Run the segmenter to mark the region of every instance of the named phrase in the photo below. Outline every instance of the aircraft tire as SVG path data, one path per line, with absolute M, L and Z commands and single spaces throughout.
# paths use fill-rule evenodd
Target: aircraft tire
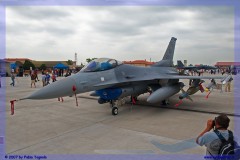
M 114 115 L 114 116 L 118 114 L 118 108 L 117 107 L 113 107 L 112 110 L 112 115 Z

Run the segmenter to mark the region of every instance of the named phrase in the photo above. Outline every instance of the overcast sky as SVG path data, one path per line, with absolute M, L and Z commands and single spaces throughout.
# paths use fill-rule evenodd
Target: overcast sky
M 7 7 L 6 12 L 6 50 L 8 58 L 29 58 L 35 60 L 66 60 L 70 59 L 74 60 L 74 53 L 78 53 L 78 64 L 85 63 L 86 58 L 101 57 L 107 57 L 119 60 L 129 60 L 144 59 L 156 61 L 161 59 L 172 36 L 178 39 L 176 44 L 174 61 L 187 59 L 190 64 L 214 64 L 218 61 L 234 61 L 234 11 L 233 7 L 185 7 L 127 6 L 92 7 L 80 6 L 73 7 L 67 6 L 54 7 L 52 6 L 28 6 L 26 7 Z

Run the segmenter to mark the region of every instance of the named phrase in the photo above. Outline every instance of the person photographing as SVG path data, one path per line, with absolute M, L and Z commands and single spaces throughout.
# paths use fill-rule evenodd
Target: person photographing
M 211 159 L 239 159 L 239 150 L 240 150 L 238 146 L 236 137 L 234 136 L 232 131 L 228 130 L 230 119 L 225 114 L 221 114 L 213 119 L 208 120 L 206 128 L 202 131 L 196 139 L 196 143 L 200 145 L 201 146 L 205 145 L 207 149 L 206 150 L 206 156 L 211 157 Z M 213 130 L 213 131 L 210 130 L 214 129 Z

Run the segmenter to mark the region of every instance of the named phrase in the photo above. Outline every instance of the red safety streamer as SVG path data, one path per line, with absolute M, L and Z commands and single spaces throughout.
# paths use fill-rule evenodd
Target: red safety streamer
M 78 106 L 78 102 L 76 94 L 76 86 L 74 84 L 72 87 L 72 90 L 74 93 L 76 101 L 76 106 Z
M 209 95 L 210 95 L 211 91 L 210 91 L 205 98 L 208 99 Z
M 131 95 L 132 99 L 132 104 L 136 104 L 135 98 L 132 96 Z
M 11 115 L 14 115 L 14 102 L 18 100 L 12 100 L 10 101 L 11 107 Z
M 177 107 L 184 102 L 181 100 L 176 104 L 175 103 L 175 107 Z

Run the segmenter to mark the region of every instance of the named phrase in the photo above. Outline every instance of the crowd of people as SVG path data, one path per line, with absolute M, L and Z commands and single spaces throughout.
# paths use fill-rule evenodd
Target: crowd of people
M 218 74 L 223 74 L 221 75 L 227 74 L 231 74 L 236 75 L 235 71 L 236 72 L 237 71 L 227 68 L 223 69 L 225 68 L 217 68 L 219 69 L 203 70 L 205 69 L 198 70 L 194 69 L 190 70 L 180 70 L 180 74 L 182 72 L 186 75 L 197 76 L 195 75 L 202 76 L 203 76 L 204 73 L 215 74 L 213 75 Z
M 51 77 L 49 73 L 49 72 L 44 73 L 43 71 L 42 73 L 42 83 L 43 87 L 49 84 L 50 84 L 50 79 L 52 79 L 52 83 L 53 82 L 57 81 L 56 77 L 58 76 L 53 73 L 52 73 Z
M 47 85 L 52 81 L 52 83 L 56 81 L 57 81 L 57 77 L 59 76 L 60 72 L 57 71 L 59 70 L 53 70 L 51 74 L 47 71 L 46 72 L 42 70 L 42 74 L 40 78 L 41 78 L 42 84 L 43 87 Z M 39 77 L 38 76 L 38 70 L 31 70 L 30 73 L 31 84 L 30 85 L 31 88 L 36 88 L 36 82 L 40 81 Z M 13 70 L 10 75 L 11 81 L 10 85 L 14 87 L 15 85 L 15 81 L 16 75 Z M 68 70 L 65 75 L 62 75 L 66 77 L 71 75 L 72 72 L 69 70 Z M 1 78 L 0 80 L 0 88 L 1 86 Z

